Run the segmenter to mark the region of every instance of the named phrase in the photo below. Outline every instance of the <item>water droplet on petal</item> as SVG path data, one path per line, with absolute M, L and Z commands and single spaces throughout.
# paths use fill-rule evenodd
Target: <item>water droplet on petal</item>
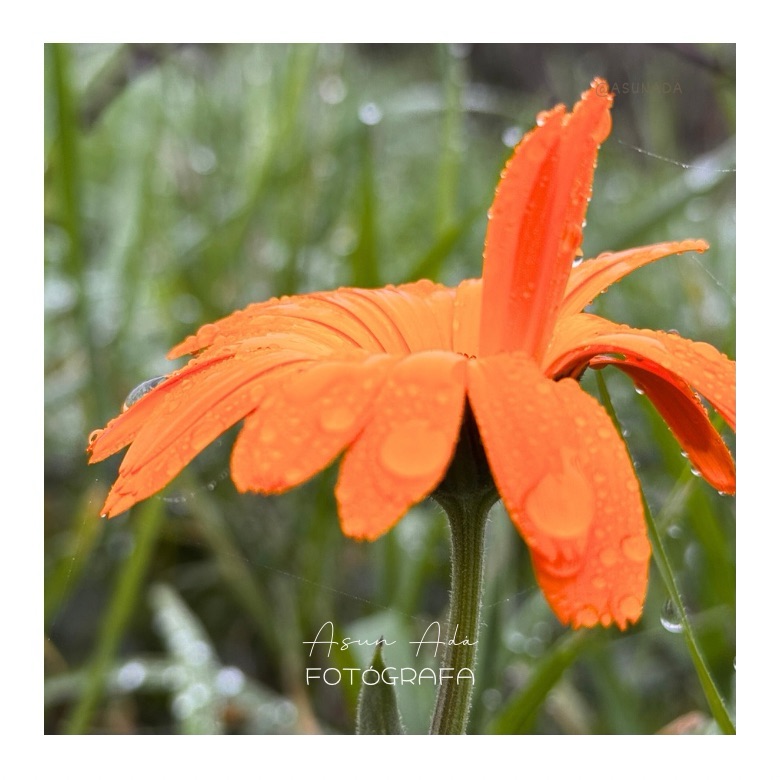
M 103 431 L 102 427 L 101 429 L 97 429 L 92 431 L 89 435 L 88 439 L 88 443 L 91 447 Z
M 626 557 L 634 562 L 643 563 L 649 559 L 651 552 L 651 548 L 649 542 L 645 536 L 640 535 L 626 537 L 621 543 L 621 548 Z
M 124 402 L 122 411 L 126 411 L 143 397 L 165 380 L 168 376 L 162 375 L 150 379 L 143 382 L 134 388 L 128 395 Z
M 636 621 L 641 614 L 642 608 L 642 603 L 638 598 L 632 595 L 623 597 L 620 601 L 619 607 L 622 614 L 628 621 Z
M 542 532 L 559 539 L 582 537 L 592 525 L 595 509 L 595 500 L 593 491 L 589 483 L 572 462 L 568 460 L 561 471 L 546 474 L 527 496 L 525 503 L 525 510 L 537 528 Z
M 682 633 L 683 629 L 682 621 L 679 612 L 671 599 L 668 599 L 663 606 L 660 617 L 660 622 L 664 629 L 671 633 L 676 634 Z
M 323 429 L 328 432 L 337 433 L 348 429 L 354 423 L 356 416 L 356 410 L 345 406 L 325 407 L 320 413 L 319 420 Z
M 379 455 L 381 463 L 391 472 L 400 477 L 413 478 L 424 476 L 429 474 L 445 465 L 454 442 L 450 442 L 442 431 L 431 429 L 427 422 L 419 420 L 411 420 L 396 426 L 388 435 L 381 447 Z
M 585 606 L 578 611 L 576 618 L 580 624 L 586 627 L 594 627 L 599 621 L 599 614 L 595 607 L 591 606 Z
M 635 392 L 640 395 L 645 395 L 645 390 L 642 388 L 638 386 L 635 386 Z
M 605 548 L 600 552 L 599 557 L 600 560 L 605 566 L 610 567 L 616 564 L 618 560 L 618 555 L 615 549 L 611 548 Z

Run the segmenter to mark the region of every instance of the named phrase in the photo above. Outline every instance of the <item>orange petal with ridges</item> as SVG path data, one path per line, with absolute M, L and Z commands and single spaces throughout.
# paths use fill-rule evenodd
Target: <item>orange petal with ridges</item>
M 603 253 L 596 258 L 585 261 L 573 269 L 567 285 L 563 302 L 558 316 L 561 318 L 581 311 L 609 286 L 638 268 L 670 255 L 690 251 L 705 252 L 709 247 L 706 241 L 689 239 L 677 242 L 668 242 L 616 252 Z
M 202 360 L 175 371 L 165 380 L 108 423 L 105 428 L 93 434 L 88 446 L 89 464 L 101 461 L 130 444 L 146 424 L 153 424 L 153 418 L 164 401 L 186 377 L 203 370 L 212 364 L 229 359 L 230 355 L 223 354 L 210 356 L 207 360 Z
M 540 117 L 541 126 L 526 134 L 503 172 L 490 213 L 484 252 L 484 304 L 482 310 L 480 353 L 486 355 L 507 351 L 522 351 L 539 359 L 546 348 L 555 322 L 575 255 L 581 244 L 583 223 L 590 195 L 598 146 L 609 134 L 612 97 L 604 80 L 596 80 L 568 115 L 561 106 Z
M 510 517 L 529 546 L 537 578 L 549 604 L 561 621 L 577 627 L 616 622 L 622 629 L 639 618 L 645 596 L 650 552 L 636 477 L 628 453 L 605 411 L 571 379 L 556 383 L 544 376 L 532 360 L 516 352 L 469 362 L 468 392 L 494 479 Z
M 734 494 L 736 487 L 736 478 L 734 461 L 722 438 L 711 424 L 707 411 L 686 383 L 658 366 L 639 365 L 629 360 L 597 359 L 592 362 L 593 367 L 613 364 L 632 378 L 639 389 L 643 391 L 667 423 L 694 467 L 704 479 L 719 491 Z
M 295 353 L 283 351 L 265 351 L 250 358 L 237 355 L 231 359 L 210 365 L 201 371 L 189 375 L 161 401 L 148 423 L 139 431 L 119 468 L 119 474 L 105 503 L 102 513 L 113 517 L 164 487 L 201 451 L 216 438 L 254 409 L 262 399 L 265 381 L 278 381 L 279 372 L 309 358 Z
M 736 364 L 710 344 L 688 340 L 677 335 L 658 331 L 629 328 L 589 314 L 578 314 L 566 318 L 560 322 L 545 360 L 545 373 L 556 378 L 578 372 L 593 358 L 610 354 L 623 354 L 640 363 L 646 358 L 679 378 L 706 398 L 730 426 L 734 430 L 736 423 Z
M 468 279 L 460 283 L 456 289 L 452 321 L 452 339 L 454 351 L 467 356 L 474 357 L 479 356 L 480 340 L 479 328 L 480 324 L 483 286 L 481 279 Z
M 445 474 L 457 443 L 464 406 L 466 359 L 451 352 L 436 351 L 416 353 L 404 358 L 392 368 L 382 390 L 376 399 L 371 419 L 343 458 L 336 490 L 342 529 L 347 536 L 371 541 L 389 530 L 413 505 L 429 495 Z
M 369 301 L 371 305 L 384 314 L 387 322 L 400 337 L 405 351 L 412 352 L 438 349 L 451 351 L 452 345 L 451 325 L 454 290 L 427 280 L 422 280 L 411 284 L 368 290 L 351 289 L 346 291 L 353 300 L 361 299 Z M 388 352 L 399 352 L 393 346 L 393 340 L 384 339 Z M 386 326 L 382 323 L 379 333 Z
M 366 330 L 348 316 L 339 317 L 328 304 L 314 299 L 309 296 L 296 296 L 278 301 L 252 305 L 246 309 L 237 311 L 222 320 L 204 325 L 194 334 L 169 351 L 168 358 L 173 359 L 203 350 L 211 351 L 244 342 L 265 339 L 271 344 L 275 340 L 285 344 L 290 338 L 298 340 L 298 348 L 310 350 L 314 354 L 330 350 L 357 347 L 376 350 L 379 346 Z
M 269 388 L 258 409 L 247 418 L 234 446 L 231 458 L 231 472 L 234 483 L 239 490 L 266 493 L 282 492 L 307 480 L 326 466 L 358 435 L 369 419 L 375 398 L 391 368 L 401 357 L 382 355 L 368 355 L 355 354 L 354 360 L 327 361 L 309 364 Z

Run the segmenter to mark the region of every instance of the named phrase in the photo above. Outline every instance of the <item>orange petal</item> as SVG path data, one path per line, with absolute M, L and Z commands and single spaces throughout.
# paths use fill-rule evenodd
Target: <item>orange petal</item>
M 556 383 L 545 377 L 531 359 L 517 352 L 469 362 L 468 394 L 497 486 L 510 517 L 529 546 L 537 578 L 548 602 L 559 619 L 576 627 L 615 622 L 622 628 L 639 618 L 646 591 L 650 546 L 646 536 L 641 500 L 630 457 L 605 411 L 570 379 Z
M 203 350 L 218 348 L 256 339 L 286 339 L 294 336 L 309 342 L 312 350 L 355 348 L 381 350 L 381 346 L 363 324 L 339 308 L 309 296 L 293 296 L 252 305 L 216 322 L 203 325 L 197 332 L 169 351 L 168 358 L 173 359 Z
M 677 242 L 668 242 L 616 252 L 603 253 L 594 259 L 584 261 L 572 270 L 559 314 L 559 318 L 580 312 L 597 296 L 609 286 L 635 270 L 656 260 L 672 255 L 689 251 L 704 252 L 709 248 L 705 241 L 689 239 Z
M 559 377 L 579 373 L 593 358 L 610 353 L 617 353 L 631 358 L 634 363 L 649 360 L 665 369 L 696 390 L 707 399 L 734 430 L 736 422 L 736 364 L 708 343 L 687 340 L 677 335 L 658 331 L 629 328 L 589 314 L 577 314 L 561 320 L 545 360 L 544 370 L 548 376 Z
M 561 106 L 539 117 L 540 126 L 525 135 L 503 172 L 490 213 L 484 252 L 484 303 L 482 310 L 480 354 L 488 355 L 504 351 L 523 351 L 540 359 L 548 343 L 575 255 L 581 244 L 582 227 L 590 194 L 598 146 L 609 134 L 612 97 L 605 82 L 597 79 L 568 115 Z
M 426 280 L 415 283 L 372 290 L 353 288 L 286 297 L 252 305 L 221 320 L 205 325 L 169 353 L 170 358 L 248 339 L 273 335 L 297 334 L 327 348 L 342 349 L 350 346 L 370 351 L 405 354 L 414 351 L 452 348 L 451 324 L 454 290 Z
M 202 370 L 189 374 L 157 403 L 138 432 L 119 469 L 119 474 L 105 503 L 102 513 L 113 517 L 164 487 L 202 450 L 217 437 L 256 407 L 262 398 L 269 373 L 287 369 L 308 358 L 297 353 L 279 350 L 246 355 L 236 354 L 232 359 L 212 363 Z
M 451 352 L 421 352 L 405 357 L 393 367 L 374 405 L 374 415 L 343 458 L 336 490 L 342 529 L 350 537 L 372 540 L 385 533 L 413 505 L 429 495 L 446 473 L 459 433 L 464 404 L 466 359 Z
M 480 338 L 479 328 L 480 324 L 483 284 L 481 279 L 469 279 L 460 283 L 456 289 L 454 308 L 452 319 L 452 338 L 454 351 L 469 357 L 479 356 Z
M 231 471 L 234 482 L 239 490 L 272 493 L 282 492 L 307 480 L 326 466 L 353 440 L 365 425 L 373 408 L 373 402 L 390 369 L 400 358 L 386 355 L 374 355 L 366 358 L 364 354 L 351 360 L 329 361 L 305 364 L 296 372 L 270 387 L 260 407 L 248 417 L 236 441 L 231 458 Z
M 721 437 L 712 425 L 706 410 L 696 396 L 685 383 L 659 366 L 648 367 L 647 361 L 637 364 L 628 360 L 596 359 L 590 365 L 597 366 L 613 364 L 631 377 L 666 421 L 696 470 L 718 491 L 733 494 L 736 488 L 736 479 L 734 463 L 730 453 Z
M 89 463 L 95 463 L 101 461 L 130 444 L 144 426 L 151 422 L 165 400 L 180 384 L 185 378 L 201 371 L 213 364 L 228 359 L 230 355 L 222 354 L 191 362 L 185 367 L 171 373 L 166 380 L 144 395 L 135 403 L 109 422 L 104 429 L 92 433 L 87 450 L 90 456 Z
M 381 334 L 380 339 L 386 352 L 413 352 L 438 349 L 452 350 L 452 311 L 455 291 L 427 280 L 422 280 L 414 283 L 398 286 L 389 285 L 381 289 L 368 290 L 349 288 L 340 291 L 346 306 L 360 315 L 366 323 L 370 323 L 374 333 Z

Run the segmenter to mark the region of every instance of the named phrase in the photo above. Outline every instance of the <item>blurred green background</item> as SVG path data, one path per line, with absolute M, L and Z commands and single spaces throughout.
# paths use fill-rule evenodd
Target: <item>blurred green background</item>
M 395 640 L 387 664 L 436 666 L 435 660 L 402 656 L 432 621 L 445 619 L 449 584 L 448 533 L 442 512 L 430 502 L 418 507 L 375 544 L 358 544 L 340 535 L 333 496 L 334 468 L 289 494 L 271 498 L 237 494 L 226 471 L 233 431 L 215 442 L 167 490 L 107 523 L 98 514 L 121 457 L 88 468 L 84 451 L 88 434 L 114 416 L 134 385 L 170 370 L 164 353 L 199 325 L 268 296 L 348 285 L 374 286 L 426 277 L 449 284 L 480 274 L 486 215 L 501 166 L 538 111 L 564 101 L 569 107 L 597 74 L 616 89 L 613 134 L 602 148 L 585 238 L 585 256 L 663 240 L 703 237 L 712 244 L 706 256 L 675 256 L 637 272 L 596 301 L 594 311 L 620 322 L 677 331 L 735 355 L 735 45 L 65 45 L 45 48 L 45 728 L 48 733 L 353 733 L 358 685 L 306 684 L 305 667 L 364 667 L 371 658 L 366 648 L 308 658 L 308 645 L 324 622 L 334 621 L 336 637 Z M 658 572 L 654 568 L 643 619 L 630 630 L 567 631 L 553 617 L 537 589 L 524 545 L 498 505 L 488 531 L 486 602 L 471 730 L 475 733 L 640 733 L 717 730 Z M 619 372 L 608 372 L 607 383 L 713 679 L 733 712 L 735 689 L 735 514 L 733 498 L 720 496 L 693 473 L 661 419 Z M 396 687 L 408 732 L 426 732 L 435 689 L 429 684 Z

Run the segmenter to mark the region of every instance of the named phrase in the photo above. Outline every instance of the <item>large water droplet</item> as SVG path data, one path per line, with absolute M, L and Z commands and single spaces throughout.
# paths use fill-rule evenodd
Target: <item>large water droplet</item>
M 669 598 L 663 606 L 660 617 L 660 622 L 664 629 L 671 633 L 676 634 L 682 633 L 683 627 L 681 617 L 673 601 Z
M 538 530 L 552 537 L 563 539 L 581 537 L 586 533 L 592 523 L 595 509 L 595 498 L 589 482 L 576 467 L 569 457 L 560 472 L 546 474 L 530 492 L 525 503 L 526 511 Z
M 138 385 L 129 393 L 123 405 L 123 412 L 128 409 L 165 380 L 168 376 L 162 375 L 147 380 Z
M 420 420 L 411 420 L 396 426 L 386 438 L 380 449 L 380 461 L 388 470 L 400 477 L 413 478 L 427 475 L 444 465 L 453 445 L 441 431 L 431 429 L 427 422 Z

